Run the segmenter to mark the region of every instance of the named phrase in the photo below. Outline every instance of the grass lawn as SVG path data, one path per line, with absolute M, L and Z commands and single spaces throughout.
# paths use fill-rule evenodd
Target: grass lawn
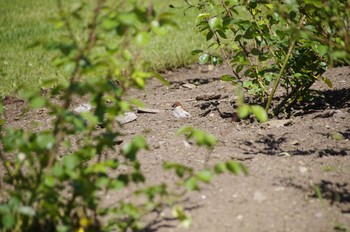
M 53 66 L 51 62 L 55 54 L 48 51 L 41 47 L 30 48 L 30 45 L 39 40 L 51 41 L 60 33 L 56 30 L 52 18 L 57 15 L 56 4 L 56 0 L 0 0 L 0 96 L 15 94 L 17 90 L 21 88 L 28 89 L 39 88 L 42 84 L 43 80 L 54 79 L 59 81 L 66 77 L 64 73 Z M 187 16 L 184 18 L 183 9 L 172 9 L 168 8 L 169 1 L 165 1 L 147 0 L 153 2 L 158 9 L 167 10 L 175 14 L 175 19 L 181 28 L 171 30 L 167 35 L 160 37 L 155 36 L 142 52 L 145 59 L 150 63 L 152 67 L 159 70 L 181 66 L 194 62 L 197 59 L 190 54 L 192 50 L 203 47 L 203 37 L 194 32 L 195 12 L 191 11 L 187 11 Z M 179 6 L 184 6 L 184 0 L 175 0 L 170 3 Z

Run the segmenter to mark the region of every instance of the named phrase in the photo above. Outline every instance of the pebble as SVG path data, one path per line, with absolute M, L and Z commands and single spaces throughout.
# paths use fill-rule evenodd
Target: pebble
M 267 198 L 264 194 L 259 191 L 256 191 L 254 194 L 253 200 L 259 203 L 261 203 L 267 200 Z
M 309 170 L 305 167 L 301 166 L 300 168 L 299 166 L 299 171 L 303 174 L 304 174 Z
M 86 103 L 85 103 L 83 104 L 82 104 L 77 107 L 73 109 L 73 113 L 74 112 L 79 114 L 85 112 L 89 112 L 91 109 L 92 108 L 90 104 Z
M 182 85 L 182 87 L 190 89 L 192 89 L 196 88 L 196 85 L 188 83 L 186 83 Z
M 273 189 L 277 192 L 281 192 L 285 191 L 285 188 L 281 186 L 279 186 Z
M 242 220 L 243 219 L 243 215 L 239 214 L 241 215 L 239 215 L 235 218 L 238 220 Z
M 119 122 L 119 123 L 123 125 L 124 124 L 129 123 L 137 119 L 137 115 L 135 113 L 131 112 L 125 112 L 124 114 L 116 117 L 115 120 Z

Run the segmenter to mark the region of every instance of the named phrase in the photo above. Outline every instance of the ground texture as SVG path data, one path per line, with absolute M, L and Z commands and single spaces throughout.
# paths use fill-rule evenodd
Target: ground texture
M 234 97 L 234 87 L 228 83 L 220 81 L 220 76 L 229 72 L 224 68 L 217 69 L 210 66 L 194 66 L 189 69 L 182 69 L 164 74 L 173 84 L 167 87 L 152 79 L 144 92 L 131 91 L 128 96 L 140 98 L 148 108 L 161 110 L 157 114 L 138 113 L 137 120 L 124 125 L 125 138 L 123 144 L 136 135 L 144 133 L 150 146 L 150 151 L 139 154 L 143 169 L 150 182 L 165 181 L 170 177 L 162 172 L 161 165 L 164 161 L 177 161 L 198 169 L 203 167 L 208 151 L 185 141 L 185 137 L 176 135 L 177 130 L 184 125 L 204 130 L 216 136 L 219 142 L 210 154 L 210 163 L 235 159 L 244 163 L 249 169 L 249 176 L 240 176 L 224 175 L 216 177 L 211 185 L 204 186 L 201 192 L 188 194 L 188 211 L 192 216 L 192 226 L 187 230 L 178 226 L 175 222 L 164 219 L 150 226 L 149 231 L 190 231 L 201 232 L 224 231 L 297 231 L 344 231 L 341 226 L 350 228 L 350 68 L 344 67 L 333 69 L 326 72 L 325 76 L 331 80 L 334 86 L 331 90 L 322 82 L 317 83 L 312 87 L 319 91 L 320 96 L 314 102 L 295 109 L 295 113 L 288 119 L 274 119 L 264 124 L 241 122 L 232 119 Z M 7 111 L 6 117 L 9 124 L 14 126 L 27 125 L 35 128 L 37 124 L 43 124 L 46 119 L 40 116 L 40 112 L 31 113 L 21 116 L 24 102 L 11 100 L 7 101 L 6 107 Z M 191 118 L 179 119 L 172 116 L 171 105 L 177 101 L 181 102 L 191 114 Z M 315 185 L 321 190 L 322 199 L 315 195 Z M 113 202 L 114 194 L 106 196 L 106 202 Z

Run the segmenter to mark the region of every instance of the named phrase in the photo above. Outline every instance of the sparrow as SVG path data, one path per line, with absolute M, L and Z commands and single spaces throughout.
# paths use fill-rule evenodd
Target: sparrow
M 172 106 L 173 110 L 172 111 L 173 115 L 178 118 L 185 118 L 190 117 L 190 113 L 185 110 L 185 109 L 180 102 L 175 102 Z

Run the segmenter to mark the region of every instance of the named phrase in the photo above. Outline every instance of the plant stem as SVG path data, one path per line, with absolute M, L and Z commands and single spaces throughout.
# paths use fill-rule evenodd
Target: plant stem
M 272 100 L 276 91 L 282 76 L 285 70 L 290 57 L 294 48 L 296 40 L 294 38 L 291 42 L 291 43 L 289 46 L 288 51 L 281 69 L 279 73 L 277 78 L 274 83 L 273 88 L 268 98 L 268 100 L 265 109 L 268 113 L 268 111 L 271 105 Z
M 296 41 L 296 39 L 292 39 L 292 40 L 289 46 L 288 51 L 283 64 L 277 78 L 274 83 L 273 88 L 268 98 L 268 100 L 265 109 L 268 112 L 272 102 L 272 100 L 276 91 L 282 76 L 284 73 L 287 66 L 289 60 L 292 54 Z M 305 18 L 305 16 L 304 14 L 301 18 L 298 26 L 297 29 L 300 29 Z

